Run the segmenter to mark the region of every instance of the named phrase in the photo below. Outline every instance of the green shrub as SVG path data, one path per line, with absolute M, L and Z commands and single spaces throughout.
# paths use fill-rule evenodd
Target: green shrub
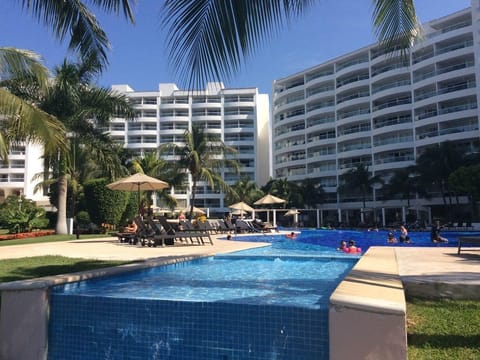
M 91 220 L 88 212 L 86 211 L 81 211 L 77 213 L 76 217 L 76 221 L 77 221 L 79 225 L 81 225 L 85 226 L 90 224 L 91 222 Z
M 122 191 L 114 191 L 107 188 L 106 185 L 110 182 L 105 179 L 95 179 L 86 182 L 84 185 L 85 203 L 88 212 L 92 222 L 100 226 L 103 224 L 119 224 L 121 220 L 131 196 L 131 193 Z
M 47 219 L 45 210 L 41 207 L 37 207 L 33 201 L 24 197 L 25 196 L 19 197 L 15 195 L 10 195 L 3 204 L 0 205 L 0 226 L 7 228 L 10 233 L 28 232 L 34 229 L 42 229 L 47 227 L 50 221 Z

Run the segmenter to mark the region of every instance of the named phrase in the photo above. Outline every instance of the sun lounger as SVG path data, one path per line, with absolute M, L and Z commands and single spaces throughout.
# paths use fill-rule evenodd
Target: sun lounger
M 154 230 L 155 234 L 153 237 L 153 242 L 151 245 L 155 247 L 156 246 L 174 245 L 174 241 L 175 237 L 174 233 L 170 233 L 165 229 L 163 227 L 160 223 L 154 222 L 153 219 L 149 218 L 148 221 L 150 228 Z
M 118 232 L 114 234 L 118 239 L 120 243 L 136 244 L 137 240 L 137 232 Z
M 225 233 L 235 233 L 236 230 L 235 225 L 233 225 L 231 221 L 227 220 L 219 220 L 218 223 L 218 228 L 220 232 Z
M 134 220 L 138 228 L 138 235 L 139 241 L 143 247 L 144 245 L 150 246 L 155 245 L 155 229 L 153 229 L 149 226 L 146 225 L 141 217 L 136 217 Z
M 250 232 L 250 233 L 255 232 L 261 232 L 255 228 L 251 223 L 251 222 L 245 220 L 239 219 L 237 219 L 235 224 L 237 233 Z
M 458 237 L 458 249 L 457 253 L 460 254 L 462 245 L 468 244 L 471 245 L 476 245 L 480 246 L 480 237 L 478 236 L 461 236 L 463 237 Z
M 175 240 L 185 241 L 189 241 L 194 244 L 204 245 L 206 239 L 212 246 L 213 243 L 209 234 L 203 231 L 196 229 L 188 228 L 191 226 L 186 221 L 175 228 L 174 224 L 169 223 L 164 217 L 160 217 L 159 220 L 160 224 L 166 229 L 168 233 L 173 234 Z
M 206 221 L 203 223 L 198 221 L 195 225 L 190 222 L 190 221 L 187 220 L 183 222 L 182 223 L 184 227 L 184 232 L 188 232 L 201 241 L 202 244 L 205 244 L 205 240 L 209 240 L 207 241 L 212 245 L 214 244 L 213 243 L 211 239 L 210 232 L 207 230 Z

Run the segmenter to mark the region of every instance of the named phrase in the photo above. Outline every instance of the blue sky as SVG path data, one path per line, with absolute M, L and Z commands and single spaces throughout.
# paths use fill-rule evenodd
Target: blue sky
M 292 23 L 268 41 L 249 58 L 240 72 L 224 85 L 231 87 L 258 87 L 261 93 L 271 93 L 272 81 L 292 74 L 375 42 L 371 22 L 371 0 L 319 0 L 314 8 L 304 17 Z M 126 84 L 139 91 L 156 91 L 159 83 L 176 82 L 165 55 L 163 35 L 159 23 L 160 1 L 148 0 L 138 0 L 135 10 L 136 25 L 128 24 L 123 18 L 97 13 L 98 18 L 109 37 L 112 47 L 109 57 L 110 66 L 98 81 L 99 85 Z M 43 56 L 45 65 L 51 69 L 62 62 L 67 55 L 66 45 L 55 39 L 49 29 L 39 24 L 21 9 L 19 0 L 0 0 L 0 46 L 10 46 L 32 50 Z M 441 17 L 470 6 L 470 0 L 416 0 L 417 13 L 421 21 L 425 22 Z

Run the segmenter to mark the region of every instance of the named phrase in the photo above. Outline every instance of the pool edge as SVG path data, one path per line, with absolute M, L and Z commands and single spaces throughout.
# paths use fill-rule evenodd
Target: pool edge
M 369 358 L 386 360 L 390 359 L 401 360 L 407 358 L 406 302 L 403 287 L 399 273 L 395 249 L 387 247 L 371 247 L 339 285 L 330 297 L 329 316 L 329 328 L 330 360 L 359 359 L 365 359 Z

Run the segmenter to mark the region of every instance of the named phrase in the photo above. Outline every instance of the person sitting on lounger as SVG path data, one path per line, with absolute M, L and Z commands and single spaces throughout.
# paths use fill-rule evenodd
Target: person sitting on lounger
M 136 233 L 138 229 L 138 227 L 134 220 L 130 220 L 132 221 L 124 228 L 124 232 L 131 233 Z

